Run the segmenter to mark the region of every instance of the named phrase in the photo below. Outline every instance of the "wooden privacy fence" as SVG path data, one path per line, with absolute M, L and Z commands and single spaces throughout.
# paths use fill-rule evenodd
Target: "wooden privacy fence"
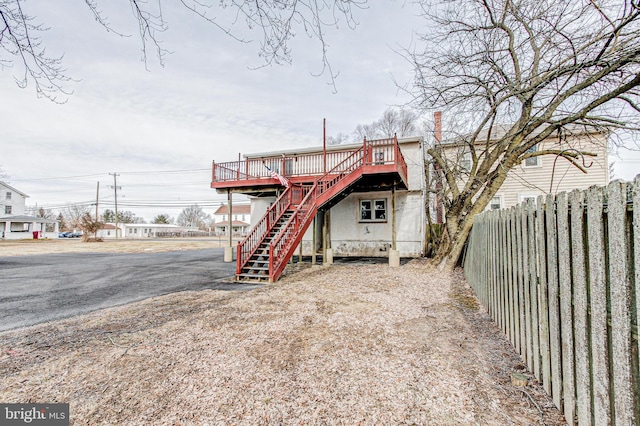
M 606 187 L 593 187 L 586 190 L 538 197 L 537 203 L 532 200 L 510 209 L 486 212 L 475 218 L 464 263 L 466 278 L 493 319 L 509 339 L 533 373 L 552 397 L 556 406 L 563 411 L 569 424 L 573 421 L 581 425 L 632 425 L 640 421 L 639 360 L 637 325 L 640 319 L 640 177 L 632 183 L 614 182 Z

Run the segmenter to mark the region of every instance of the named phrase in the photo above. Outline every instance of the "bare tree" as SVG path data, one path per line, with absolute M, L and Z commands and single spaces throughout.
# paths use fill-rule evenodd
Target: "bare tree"
M 578 168 L 577 157 L 585 152 L 540 150 L 533 152 L 532 148 L 550 136 L 577 127 L 597 128 L 603 131 L 639 128 L 640 42 L 640 0 L 496 0 L 432 1 L 423 0 L 421 4 L 430 32 L 421 37 L 425 49 L 406 53 L 415 68 L 415 103 L 423 108 L 443 110 L 448 116 L 461 118 L 456 136 L 459 143 L 463 143 L 471 154 L 471 163 L 466 176 L 460 180 L 459 165 L 447 161 L 443 145 L 435 144 L 428 151 L 441 173 L 444 196 L 447 202 L 445 235 L 436 255 L 436 261 L 452 266 L 459 256 L 472 225 L 474 216 L 485 208 L 505 180 L 508 171 L 530 157 L 552 154 L 564 157 Z
M 322 69 L 318 75 L 327 73 L 335 89 L 335 74 L 328 59 L 325 32 L 328 27 L 337 27 L 342 20 L 350 28 L 357 26 L 353 16 L 354 8 L 365 8 L 368 0 L 292 0 L 288 1 L 214 0 L 200 0 L 194 1 L 180 0 L 181 4 L 197 18 L 202 19 L 240 42 L 252 42 L 242 38 L 234 25 L 258 31 L 259 54 L 265 65 L 291 63 L 291 52 L 290 43 L 296 34 L 304 34 L 318 42 L 321 51 Z M 49 28 L 25 9 L 25 0 L 0 0 L 0 69 L 15 66 L 20 70 L 15 82 L 21 87 L 26 87 L 29 82 L 33 83 L 38 95 L 57 101 L 60 94 L 66 95 L 65 84 L 70 80 L 63 66 L 62 57 L 52 57 L 47 54 L 39 36 Z M 162 46 L 160 35 L 168 29 L 169 20 L 164 11 L 162 1 L 128 0 L 137 25 L 136 30 L 141 41 L 142 59 L 146 62 L 150 50 L 163 65 L 167 51 Z M 85 4 L 92 12 L 96 21 L 110 32 L 122 36 L 129 36 L 116 30 L 100 7 L 99 0 L 85 0 Z M 231 16 L 233 24 L 225 26 L 223 16 Z
M 386 138 L 392 137 L 396 135 L 400 137 L 409 136 L 414 136 L 420 132 L 418 115 L 414 111 L 404 108 L 396 109 L 388 108 L 383 114 L 381 118 L 370 124 L 362 125 L 358 125 L 354 131 L 355 140 L 362 140 L 365 136 L 369 139 Z
M 182 210 L 182 212 L 178 215 L 177 220 L 178 225 L 186 227 L 202 229 L 207 229 L 207 225 L 210 221 L 210 215 L 206 214 L 198 204 L 194 204 Z
M 82 219 L 85 215 L 90 213 L 90 209 L 87 205 L 79 204 L 69 204 L 63 209 L 62 213 L 64 217 L 64 221 L 68 229 L 81 229 L 82 225 Z
M 88 212 L 83 214 L 80 220 L 80 227 L 83 231 L 83 241 L 87 242 L 90 241 L 103 241 L 97 237 L 97 233 L 99 229 L 101 229 L 104 223 L 95 218 Z M 94 235 L 93 239 L 89 236 Z

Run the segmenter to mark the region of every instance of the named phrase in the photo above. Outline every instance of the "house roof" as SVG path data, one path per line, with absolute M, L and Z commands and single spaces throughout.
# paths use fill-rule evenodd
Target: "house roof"
M 25 223 L 29 222 L 42 223 L 57 223 L 58 220 L 32 216 L 22 215 L 6 215 L 4 216 L 0 216 L 0 222 L 9 222 L 7 221 L 16 222 L 20 222 Z
M 232 204 L 232 214 L 250 214 L 251 212 L 251 206 L 248 204 L 237 204 L 239 205 L 234 204 L 233 206 Z M 215 215 L 228 214 L 228 205 L 226 204 L 221 206 L 214 212 Z
M 604 131 L 593 126 L 590 126 L 578 124 L 570 124 L 563 126 L 562 134 L 575 135 L 600 134 L 605 133 Z M 506 135 L 508 131 L 512 128 L 513 124 L 498 124 L 493 126 L 491 141 L 496 141 Z M 444 140 L 439 145 L 451 146 L 467 145 L 467 138 L 471 136 L 471 134 L 467 134 Z M 477 136 L 475 144 L 481 144 L 486 140 L 488 133 L 488 129 L 483 129 Z M 529 137 L 534 137 L 541 133 L 544 129 L 544 126 L 535 130 Z M 550 134 L 549 138 L 559 137 L 559 132 L 555 131 Z
M 1 185 L 12 191 L 17 193 L 26 198 L 28 198 L 30 197 L 26 194 L 16 189 L 5 182 L 1 181 L 0 180 L 0 185 Z
M 259 153 L 245 154 L 244 157 L 248 159 L 253 159 L 267 157 L 275 157 L 284 155 L 286 156 L 290 156 L 313 153 L 323 153 L 323 148 L 321 145 L 320 147 L 300 148 L 285 150 Z M 357 143 L 349 144 L 327 145 L 327 151 L 333 151 L 352 150 L 360 147 L 364 144 L 361 142 Z M 422 142 L 424 138 L 421 136 L 398 138 L 398 143 L 400 144 Z
M 106 223 L 108 224 L 105 224 L 99 229 L 106 230 L 116 229 L 116 226 L 113 224 Z

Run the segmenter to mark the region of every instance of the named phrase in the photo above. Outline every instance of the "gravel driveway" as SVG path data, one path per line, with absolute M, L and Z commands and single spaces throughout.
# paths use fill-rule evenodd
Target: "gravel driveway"
M 446 274 L 432 270 L 424 260 L 413 260 L 398 269 L 382 265 L 339 265 L 318 269 L 303 267 L 274 284 L 249 292 L 193 291 L 159 297 L 78 317 L 0 334 L 0 401 L 23 402 L 69 402 L 72 424 L 177 425 L 230 424 L 364 424 L 491 425 L 562 424 L 562 417 L 534 379 L 525 388 L 511 385 L 511 372 L 526 372 L 525 366 L 478 305 L 460 273 Z

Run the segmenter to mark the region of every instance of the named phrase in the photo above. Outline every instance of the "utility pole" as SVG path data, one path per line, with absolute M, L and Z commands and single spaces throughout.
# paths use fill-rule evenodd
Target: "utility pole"
M 99 189 L 100 183 L 98 180 L 97 184 L 96 195 L 96 211 L 95 213 L 96 217 L 96 221 L 98 221 L 99 207 L 98 205 L 99 201 Z
M 114 184 L 115 185 L 111 186 L 114 190 L 115 202 L 115 223 L 116 231 L 115 229 L 116 235 L 116 240 L 118 237 L 118 229 L 119 231 L 118 224 L 118 213 L 117 194 L 117 190 L 122 188 L 118 186 L 117 185 L 116 178 L 120 175 L 114 172 L 115 173 L 109 173 L 109 175 L 113 175 L 114 179 Z
M 99 189 L 100 183 L 98 180 L 97 184 L 96 195 L 96 209 L 95 213 L 96 221 L 97 223 L 99 220 L 98 216 L 99 214 L 99 204 L 98 206 L 99 200 Z M 97 232 L 98 230 L 96 229 L 94 236 L 96 239 L 97 241 Z

